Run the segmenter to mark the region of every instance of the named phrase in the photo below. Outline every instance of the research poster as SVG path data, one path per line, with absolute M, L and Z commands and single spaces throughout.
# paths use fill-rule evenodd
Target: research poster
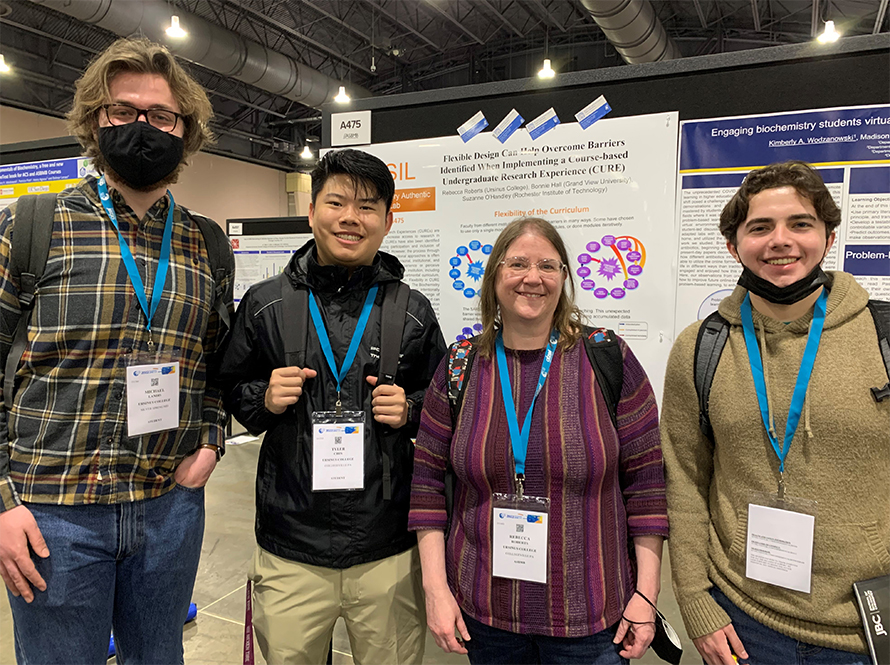
M 281 273 L 290 260 L 295 250 L 312 238 L 312 234 L 248 235 L 236 235 L 230 227 L 231 242 L 235 261 L 234 301 L 237 306 L 249 288 L 258 282 Z
M 776 162 L 797 159 L 816 165 L 843 214 L 835 243 L 822 266 L 827 270 L 849 271 L 876 299 L 890 299 L 890 106 L 880 105 L 692 121 L 681 123 L 678 210 L 676 333 L 715 310 L 720 300 L 731 292 L 742 270 L 726 250 L 726 242 L 718 230 L 720 212 L 750 170 Z
M 479 293 L 494 241 L 507 223 L 521 216 L 539 216 L 555 224 L 567 245 L 577 302 L 593 325 L 612 328 L 631 344 L 659 393 L 673 328 L 673 277 L 670 269 L 676 246 L 674 227 L 678 126 L 677 113 L 598 120 L 584 129 L 577 123 L 560 124 L 542 134 L 519 129 L 502 143 L 490 132 L 479 133 L 465 142 L 459 135 L 362 147 L 387 163 L 395 180 L 394 225 L 381 249 L 396 255 L 406 268 L 405 281 L 431 299 L 448 343 L 480 332 Z M 492 127 L 501 119 L 489 119 Z
M 91 159 L 82 157 L 70 158 L 4 165 L 0 167 L 0 210 L 14 204 L 22 195 L 60 192 L 76 183 L 88 174 L 97 175 L 93 168 Z

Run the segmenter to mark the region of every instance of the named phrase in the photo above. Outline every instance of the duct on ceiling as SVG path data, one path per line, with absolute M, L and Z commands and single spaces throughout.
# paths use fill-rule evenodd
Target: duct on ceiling
M 649 0 L 581 0 L 582 3 L 626 62 L 630 64 L 635 64 L 674 59 L 682 56 L 679 49 L 666 33 Z
M 124 0 L 31 0 L 36 3 L 68 15 L 83 22 L 94 24 L 124 37 L 139 33 L 156 42 L 163 43 L 175 54 L 221 74 L 310 107 L 318 107 L 331 100 L 337 94 L 340 82 L 294 60 L 202 18 L 179 9 L 175 10 L 189 34 L 185 40 L 174 40 L 165 35 L 165 26 L 169 25 L 172 12 L 169 4 L 160 0 L 143 0 L 139 2 Z M 351 85 L 351 92 L 370 96 L 369 92 Z

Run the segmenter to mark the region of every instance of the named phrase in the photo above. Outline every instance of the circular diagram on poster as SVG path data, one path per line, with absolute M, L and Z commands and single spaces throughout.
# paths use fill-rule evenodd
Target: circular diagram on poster
M 481 322 L 477 322 L 470 326 L 464 327 L 459 334 L 455 337 L 455 341 L 461 341 L 475 336 L 480 334 L 483 330 L 483 326 Z
M 591 240 L 585 247 L 586 251 L 577 257 L 579 267 L 575 271 L 581 281 L 581 288 L 587 291 L 591 291 L 596 298 L 601 299 L 611 298 L 619 300 L 625 298 L 629 293 L 638 289 L 646 261 L 646 250 L 644 245 L 639 239 L 627 235 L 617 236 L 608 234 L 597 240 Z
M 493 248 L 491 244 L 484 244 L 476 239 L 465 245 L 461 245 L 456 248 L 455 255 L 449 259 L 449 276 L 452 280 L 452 287 L 466 298 L 471 299 L 479 296 L 479 289 L 485 270 L 485 263 Z
M 731 294 L 734 289 L 721 289 L 711 294 L 704 299 L 701 304 L 698 311 L 698 320 L 702 320 L 718 309 L 719 302 Z

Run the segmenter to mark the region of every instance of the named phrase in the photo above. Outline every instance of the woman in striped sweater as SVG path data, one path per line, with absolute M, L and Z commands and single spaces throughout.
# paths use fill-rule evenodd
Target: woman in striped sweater
M 418 531 L 428 622 L 438 645 L 447 652 L 468 653 L 471 663 L 623 663 L 643 655 L 654 634 L 654 604 L 659 593 L 662 543 L 668 532 L 656 402 L 645 372 L 624 342 L 619 340 L 623 361 L 623 380 L 615 427 L 586 353 L 566 249 L 557 231 L 547 221 L 527 217 L 508 224 L 495 243 L 482 284 L 481 297 L 483 332 L 474 342 L 477 350 L 460 412 L 453 423 L 448 393 L 447 358 L 442 362 L 427 393 L 417 441 L 409 529 Z M 453 517 L 446 544 L 447 513 L 443 482 L 450 464 L 456 477 Z

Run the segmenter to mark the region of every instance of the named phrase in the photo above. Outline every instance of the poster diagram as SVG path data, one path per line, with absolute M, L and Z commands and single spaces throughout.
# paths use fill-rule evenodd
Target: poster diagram
M 581 278 L 581 288 L 587 291 L 592 291 L 594 296 L 599 299 L 611 297 L 617 300 L 624 298 L 628 291 L 635 291 L 639 286 L 638 278 L 642 274 L 646 259 L 646 250 L 644 244 L 634 236 L 626 235 L 619 236 L 611 235 L 603 235 L 599 241 L 593 240 L 585 245 L 586 252 L 579 255 L 577 260 L 580 265 L 576 270 L 576 274 Z M 602 250 L 603 256 L 598 255 Z
M 466 298 L 471 299 L 478 296 L 482 278 L 485 272 L 485 260 L 492 252 L 492 245 L 488 244 L 483 245 L 479 240 L 472 240 L 469 244 L 457 247 L 455 255 L 449 259 L 450 270 L 448 274 L 452 281 L 452 287 Z

